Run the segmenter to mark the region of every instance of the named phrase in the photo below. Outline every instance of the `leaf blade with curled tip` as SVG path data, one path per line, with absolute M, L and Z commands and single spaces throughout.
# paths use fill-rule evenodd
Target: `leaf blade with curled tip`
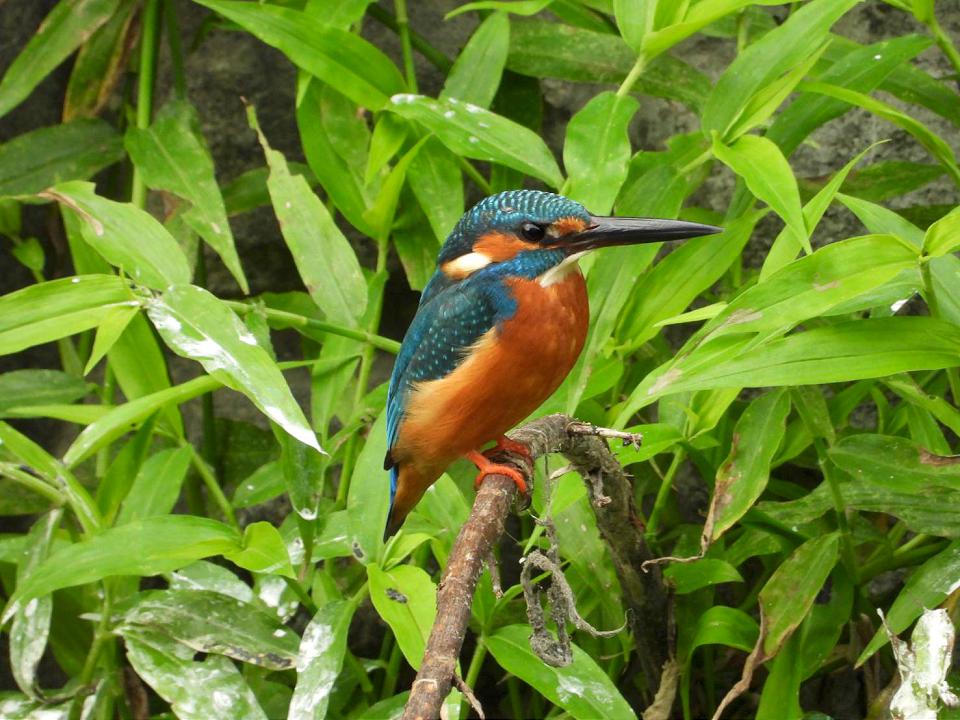
M 500 163 L 542 180 L 554 188 L 560 188 L 563 179 L 554 157 L 540 136 L 527 128 L 504 117 L 469 103 L 461 103 L 454 98 L 436 100 L 420 95 L 401 94 L 393 96 L 386 109 L 400 116 L 420 123 L 453 152 L 469 158 Z
M 136 282 L 160 291 L 172 284 L 189 282 L 192 272 L 183 251 L 164 226 L 146 212 L 128 203 L 120 203 L 95 195 L 93 183 L 75 181 L 60 184 L 42 193 L 41 197 L 59 201 L 76 213 L 82 221 L 81 231 L 85 240 L 110 263 L 120 268 Z
M 175 285 L 148 303 L 147 314 L 163 339 L 172 350 L 183 357 L 198 361 L 217 380 L 244 394 L 266 415 L 294 437 L 317 450 L 321 450 L 315 436 L 275 362 L 256 340 L 230 308 L 207 291 L 193 285 Z

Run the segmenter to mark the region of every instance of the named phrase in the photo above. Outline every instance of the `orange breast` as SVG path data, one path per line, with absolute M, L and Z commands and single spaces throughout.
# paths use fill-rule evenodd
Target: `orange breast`
M 589 316 L 586 288 L 580 271 L 574 267 L 561 281 L 545 287 L 535 280 L 516 279 L 508 281 L 517 302 L 517 313 L 498 329 L 487 332 L 474 347 L 468 359 L 446 378 L 421 384 L 412 394 L 393 455 L 399 463 L 412 462 L 439 475 L 453 460 L 494 440 L 526 417 L 554 392 L 572 368 L 584 344 Z

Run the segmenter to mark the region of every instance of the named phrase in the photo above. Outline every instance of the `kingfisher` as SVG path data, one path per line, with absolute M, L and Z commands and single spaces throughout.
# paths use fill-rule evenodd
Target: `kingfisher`
M 477 488 L 487 474 L 503 474 L 513 479 L 522 493 L 527 491 L 523 476 L 513 467 L 492 462 L 480 451 L 487 444 L 529 456 L 527 449 L 503 434 L 530 414 L 558 388 L 579 357 L 587 334 L 589 317 L 587 288 L 577 262 L 586 252 L 603 247 L 691 238 L 720 232 L 720 228 L 686 221 L 645 218 L 592 216 L 580 203 L 554 193 L 532 190 L 512 190 L 489 196 L 475 205 L 459 220 L 439 251 L 436 271 L 426 285 L 415 316 L 405 336 L 391 376 L 387 404 L 387 452 L 383 468 L 390 471 L 390 509 L 385 538 L 395 533 L 425 492 L 457 458 L 466 457 L 478 467 Z

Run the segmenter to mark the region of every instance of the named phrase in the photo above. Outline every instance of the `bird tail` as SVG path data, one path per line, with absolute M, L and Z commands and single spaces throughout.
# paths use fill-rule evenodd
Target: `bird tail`
M 389 468 L 390 484 L 390 504 L 387 522 L 384 532 L 383 539 L 384 543 L 393 535 L 397 532 L 402 524 L 405 515 L 398 520 L 395 517 L 395 500 L 399 479 L 400 467 L 396 463 Z
M 402 463 L 394 465 L 390 470 L 391 486 L 391 501 L 387 524 L 384 535 L 384 541 L 394 534 L 399 530 L 407 516 L 420 500 L 427 489 L 439 476 L 443 470 L 432 472 L 420 467 L 414 463 Z

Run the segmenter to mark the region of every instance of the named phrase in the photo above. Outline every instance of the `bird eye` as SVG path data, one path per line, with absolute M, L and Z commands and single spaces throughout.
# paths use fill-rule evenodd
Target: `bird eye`
M 524 222 L 520 228 L 520 233 L 525 240 L 532 242 L 538 242 L 542 241 L 545 235 L 545 229 L 540 225 L 530 222 Z

